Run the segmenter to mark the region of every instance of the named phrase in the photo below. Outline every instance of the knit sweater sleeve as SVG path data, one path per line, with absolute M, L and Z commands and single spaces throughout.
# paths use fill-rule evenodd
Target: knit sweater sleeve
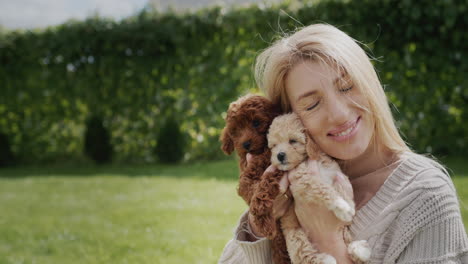
M 420 186 L 412 192 L 419 192 L 415 199 L 405 208 L 401 211 L 397 221 L 398 230 L 393 230 L 394 233 L 392 241 L 388 248 L 386 259 L 385 263 L 399 263 L 404 264 L 415 263 L 429 263 L 433 264 L 452 263 L 468 263 L 468 240 L 461 216 L 460 209 L 455 189 L 450 178 L 438 169 L 430 169 L 422 173 L 416 178 L 412 184 Z
M 243 264 L 248 263 L 257 264 L 271 264 L 272 262 L 271 241 L 265 238 L 262 238 L 254 242 L 250 242 L 246 240 L 247 234 L 251 234 L 251 233 L 247 218 L 249 212 L 245 212 L 240 219 L 233 238 L 226 245 L 222 253 L 218 263 L 223 264 Z

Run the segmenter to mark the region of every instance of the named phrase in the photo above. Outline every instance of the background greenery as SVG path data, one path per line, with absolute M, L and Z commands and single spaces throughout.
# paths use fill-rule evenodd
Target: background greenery
M 440 157 L 452 156 L 442 161 L 454 170 L 453 177 L 460 199 L 464 223 L 468 228 L 468 167 L 464 155 L 468 154 L 467 124 L 468 102 L 466 50 L 468 18 L 466 1 L 324 0 L 320 1 L 290 1 L 280 5 L 266 5 L 237 8 L 216 7 L 189 14 L 163 13 L 147 10 L 120 22 L 95 17 L 35 31 L 9 32 L 0 28 L 0 166 L 12 156 L 6 150 L 9 142 L 20 167 L 0 170 L 0 263 L 215 263 L 225 244 L 231 237 L 236 221 L 246 206 L 236 194 L 238 172 L 235 160 L 201 161 L 224 157 L 219 149 L 218 136 L 224 124 L 223 115 L 229 103 L 242 93 L 257 90 L 251 74 L 256 54 L 276 39 L 304 25 L 320 22 L 333 24 L 360 41 L 372 57 L 391 102 L 397 122 L 406 138 L 418 152 L 431 152 Z M 84 154 L 84 145 L 96 146 L 109 137 L 115 165 L 90 165 Z M 181 165 L 161 165 L 161 156 L 177 144 L 189 163 Z M 86 123 L 95 123 L 96 131 L 87 130 Z
M 72 22 L 38 31 L 0 32 L 0 131 L 8 136 L 13 152 L 21 164 L 73 161 L 82 161 L 86 120 L 92 116 L 99 116 L 108 130 L 116 162 L 158 162 L 154 155 L 162 125 L 170 118 L 176 120 L 180 127 L 186 142 L 185 160 L 215 159 L 224 156 L 219 149 L 218 139 L 223 123 L 223 113 L 230 102 L 243 92 L 255 90 L 251 67 L 258 52 L 269 45 L 277 36 L 287 34 L 299 27 L 318 22 L 332 23 L 364 44 L 376 59 L 375 64 L 392 104 L 398 124 L 406 139 L 418 152 L 430 152 L 440 155 L 467 154 L 468 81 L 464 76 L 468 69 L 466 44 L 468 40 L 468 4 L 461 0 L 433 1 L 361 0 L 335 1 L 291 1 L 272 6 L 267 5 L 228 9 L 219 7 L 188 14 L 164 13 L 144 10 L 136 16 L 117 22 L 97 17 L 78 22 Z
M 84 168 L 67 166 L 55 167 L 0 169 L 0 263 L 10 264 L 17 263 L 162 263 L 166 264 L 193 263 L 216 263 L 226 242 L 232 238 L 233 230 L 241 213 L 246 209 L 245 203 L 235 192 L 238 174 L 236 161 L 205 162 L 181 165 L 107 166 Z M 468 166 L 464 160 L 450 159 L 444 163 L 454 170 L 452 178 L 458 190 L 465 227 L 468 228 Z

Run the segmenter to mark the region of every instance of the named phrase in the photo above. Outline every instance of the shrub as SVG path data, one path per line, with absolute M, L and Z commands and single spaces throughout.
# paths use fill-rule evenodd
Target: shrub
M 106 163 L 111 161 L 112 155 L 112 146 L 111 146 L 109 133 L 105 127 L 103 126 L 103 122 L 101 118 L 96 116 L 92 116 L 86 123 L 86 128 L 84 142 L 85 150 L 85 154 L 97 163 L 100 164 Z
M 159 161 L 166 163 L 175 163 L 180 161 L 183 159 L 185 151 L 185 143 L 186 141 L 178 123 L 173 117 L 167 119 L 161 130 L 157 139 L 157 144 L 155 149 L 155 153 Z
M 64 157 L 80 157 L 83 149 L 82 130 L 91 109 L 93 113 L 112 113 L 113 118 L 107 120 L 106 127 L 112 132 L 114 160 L 148 162 L 153 160 L 157 135 L 154 131 L 171 113 L 187 134 L 186 159 L 211 159 L 224 157 L 219 147 L 218 137 L 224 124 L 223 115 L 231 101 L 247 91 L 255 90 L 252 69 L 256 55 L 273 41 L 277 35 L 290 32 L 303 25 L 322 22 L 337 26 L 372 50 L 373 61 L 393 107 L 398 126 L 416 151 L 452 155 L 468 155 L 468 149 L 468 79 L 465 75 L 468 70 L 468 35 L 466 31 L 468 21 L 466 1 L 334 0 L 311 1 L 290 0 L 278 5 L 265 5 L 227 9 L 218 7 L 187 14 L 147 12 L 118 22 L 98 17 L 67 23 L 40 31 L 0 32 L 0 125 L 6 134 L 16 136 L 10 141 L 20 161 L 33 162 L 53 161 Z
M 7 135 L 3 133 L 0 133 L 0 167 L 4 167 L 13 165 L 14 161 L 14 157 L 11 148 L 10 142 Z

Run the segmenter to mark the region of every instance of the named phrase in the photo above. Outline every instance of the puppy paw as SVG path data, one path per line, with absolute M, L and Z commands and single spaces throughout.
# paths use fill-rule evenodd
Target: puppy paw
M 355 215 L 355 211 L 353 207 L 348 204 L 345 200 L 341 198 L 337 198 L 333 203 L 331 209 L 339 219 L 345 222 L 351 222 L 354 215 Z
M 293 259 L 292 262 L 294 264 L 337 264 L 336 259 L 332 256 L 328 254 L 324 253 L 320 253 L 318 254 L 309 254 L 302 257 L 304 258 L 297 259 Z
M 365 263 L 369 261 L 371 255 L 371 251 L 367 241 L 363 240 L 358 240 L 360 241 L 355 241 L 351 242 L 348 246 L 348 252 L 352 259 L 355 263 Z
M 337 263 L 336 260 L 333 256 L 326 254 L 322 253 L 317 255 L 317 262 L 313 262 L 315 263 L 326 264 L 335 264 Z

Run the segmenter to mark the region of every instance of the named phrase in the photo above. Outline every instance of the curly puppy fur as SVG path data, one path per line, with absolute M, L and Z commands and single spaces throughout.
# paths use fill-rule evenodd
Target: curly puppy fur
M 264 180 L 262 176 L 267 167 L 270 165 L 271 153 L 268 147 L 267 138 L 267 133 L 272 120 L 281 113 L 280 107 L 272 103 L 264 97 L 255 95 L 248 94 L 231 103 L 228 109 L 226 119 L 226 125 L 221 134 L 222 150 L 229 155 L 235 150 L 239 157 L 239 165 L 241 173 L 239 179 L 238 194 L 244 199 L 249 206 L 250 210 L 256 219 L 258 214 L 261 219 L 268 219 L 263 216 L 271 212 L 272 204 L 272 200 L 259 197 L 252 199 L 255 194 L 262 193 L 258 188 Z M 268 238 L 272 240 L 273 261 L 278 264 L 286 264 L 290 262 L 283 233 L 275 231 L 280 228 L 280 221 L 273 221 L 266 224 L 260 224 L 262 233 L 266 234 Z M 270 181 L 268 193 L 267 197 L 276 197 L 279 192 L 279 183 L 282 173 L 276 172 L 265 177 Z M 247 164 L 246 156 L 248 153 L 252 154 L 252 160 Z
M 311 138 L 307 134 L 299 118 L 295 113 L 279 116 L 273 120 L 268 133 L 268 141 L 272 154 L 271 163 L 284 172 L 297 167 L 294 174 L 288 176 L 296 179 L 290 187 L 296 197 L 314 203 L 323 205 L 335 213 L 336 217 L 349 225 L 355 212 L 353 197 L 347 194 L 338 184 L 334 184 L 341 167 L 330 157 L 323 153 Z M 316 248 L 311 244 L 301 227 L 294 212 L 294 208 L 292 205 L 281 219 L 281 226 L 285 236 L 288 250 L 292 263 L 336 263 L 335 259 L 330 255 L 318 252 Z M 370 251 L 365 241 L 357 241 L 351 242 L 348 225 L 343 232 L 345 241 L 348 245 L 348 251 L 355 263 L 365 263 L 370 257 Z M 319 173 L 320 177 L 311 177 L 307 170 L 305 161 L 308 157 L 318 161 Z
M 229 106 L 225 120 L 226 124 L 221 135 L 222 149 L 228 156 L 235 150 L 239 157 L 239 166 L 241 172 L 238 193 L 249 205 L 255 188 L 266 168 L 270 165 L 270 158 L 271 154 L 267 142 L 266 136 L 270 125 L 273 119 L 280 114 L 280 110 L 268 100 L 261 96 L 248 94 L 231 103 Z M 247 166 L 246 153 L 252 154 L 252 161 Z

